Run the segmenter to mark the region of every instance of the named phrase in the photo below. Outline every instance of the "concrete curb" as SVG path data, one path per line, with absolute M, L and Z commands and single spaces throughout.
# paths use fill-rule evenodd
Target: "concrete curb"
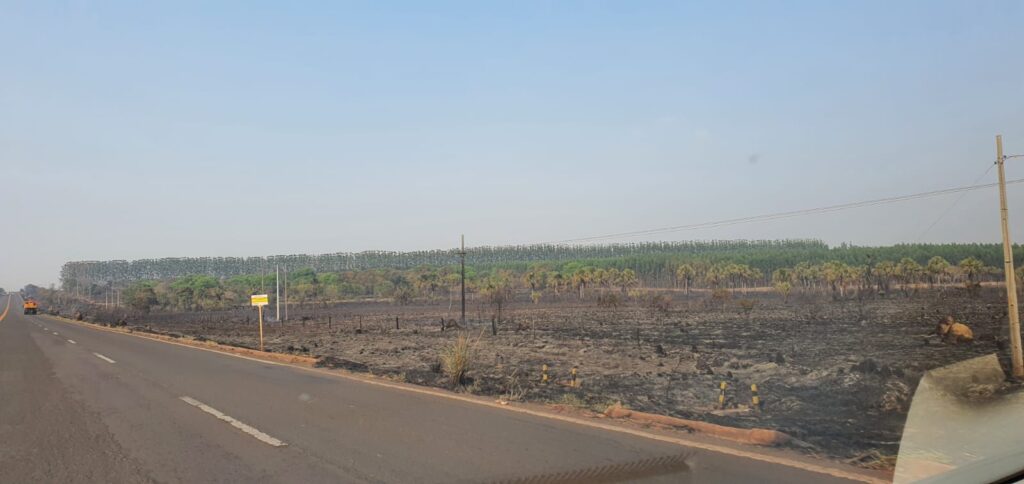
M 618 403 L 605 410 L 604 415 L 613 418 L 621 418 L 643 423 L 649 423 L 689 429 L 703 434 L 746 444 L 768 446 L 782 445 L 793 441 L 792 437 L 785 433 L 769 429 L 753 428 L 749 429 L 730 427 L 716 424 L 630 410 L 623 407 Z

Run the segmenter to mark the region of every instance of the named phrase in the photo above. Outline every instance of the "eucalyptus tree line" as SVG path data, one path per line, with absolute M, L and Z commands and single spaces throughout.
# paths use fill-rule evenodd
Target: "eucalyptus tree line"
M 864 285 L 865 277 L 885 292 L 895 283 L 903 290 L 920 281 L 932 284 L 989 277 L 984 268 L 1001 265 L 1002 252 L 999 244 L 904 244 L 882 247 L 862 247 L 843 244 L 833 248 L 814 240 L 775 241 L 721 241 L 661 242 L 599 245 L 541 245 L 467 248 L 467 260 L 472 270 L 486 272 L 502 269 L 524 275 L 522 282 L 536 292 L 540 284 L 558 294 L 571 290 L 584 300 L 590 289 L 614 286 L 676 287 L 688 292 L 696 287 L 721 287 L 730 289 L 774 285 L 773 274 L 780 269 L 790 269 L 788 282 L 794 290 L 828 287 L 841 296 L 853 285 Z M 140 281 L 159 281 L 201 276 L 223 279 L 272 273 L 277 264 L 293 271 L 306 268 L 318 274 L 364 273 L 373 275 L 375 271 L 406 271 L 427 267 L 445 271 L 442 275 L 419 274 L 406 282 L 413 292 L 446 293 L 454 282 L 450 270 L 459 261 L 456 249 L 409 252 L 374 251 L 315 255 L 279 255 L 264 257 L 216 257 L 67 262 L 61 269 L 62 288 L 79 294 L 89 295 Z M 347 290 L 332 282 L 324 285 L 333 292 L 359 292 L 351 286 L 376 287 L 380 282 L 346 280 Z M 614 281 L 630 273 L 635 280 L 625 285 Z M 390 286 L 405 288 L 403 281 L 389 281 Z M 1014 247 L 1017 258 L 1024 254 L 1020 245 Z M 314 294 L 306 286 L 298 294 Z M 313 281 L 298 282 L 312 286 Z

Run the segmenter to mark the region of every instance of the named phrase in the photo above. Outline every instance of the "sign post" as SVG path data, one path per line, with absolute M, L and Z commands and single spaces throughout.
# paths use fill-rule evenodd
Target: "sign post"
M 258 307 L 259 317 L 259 348 L 261 352 L 264 351 L 263 324 L 263 307 L 269 304 L 269 299 L 268 295 L 265 294 L 261 295 L 251 295 L 251 305 Z

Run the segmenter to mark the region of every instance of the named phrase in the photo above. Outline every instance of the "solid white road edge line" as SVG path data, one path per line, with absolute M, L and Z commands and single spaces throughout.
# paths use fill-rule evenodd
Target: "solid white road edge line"
M 230 424 L 234 427 L 267 444 L 272 446 L 279 447 L 286 446 L 286 443 L 268 435 L 213 408 L 199 401 L 187 396 L 180 396 L 181 400 L 202 410 Z
M 97 353 L 93 353 L 95 356 L 109 363 L 115 363 L 115 361 L 101 354 Z

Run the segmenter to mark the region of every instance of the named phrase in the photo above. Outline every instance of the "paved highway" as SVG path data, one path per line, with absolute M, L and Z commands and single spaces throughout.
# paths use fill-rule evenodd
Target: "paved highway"
M 362 381 L 84 327 L 45 316 L 22 315 L 20 299 L 14 296 L 0 330 L 0 482 L 498 482 L 522 477 L 550 475 L 585 476 L 596 468 L 650 470 L 642 482 L 849 482 L 835 476 L 782 463 L 766 462 L 734 453 L 713 451 L 430 395 L 374 385 Z M 669 473 L 643 463 L 688 454 L 689 471 Z M 593 473 L 577 482 L 596 480 Z

